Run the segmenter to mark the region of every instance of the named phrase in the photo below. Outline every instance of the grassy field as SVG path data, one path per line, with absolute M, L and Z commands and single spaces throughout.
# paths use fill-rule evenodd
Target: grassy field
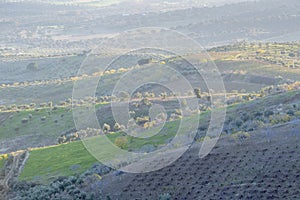
M 64 144 L 57 146 L 40 149 L 33 150 L 30 152 L 30 156 L 22 173 L 19 179 L 22 180 L 35 180 L 39 181 L 44 182 L 52 177 L 63 176 L 68 176 L 83 172 L 97 162 L 95 158 L 91 156 L 85 148 L 82 142 L 72 142 L 74 143 Z
M 0 161 L 0 169 L 2 169 L 3 168 L 5 163 L 5 159 L 1 158 Z
M 93 145 L 97 146 L 96 150 L 99 150 L 99 146 L 101 146 L 101 152 L 96 155 L 99 160 L 106 160 L 114 157 L 114 149 L 110 147 L 107 138 L 113 143 L 115 143 L 116 139 L 122 137 L 127 138 L 127 143 L 125 147 L 121 147 L 125 150 L 134 151 L 138 151 L 146 145 L 151 145 L 158 148 L 169 142 L 171 138 L 174 138 L 179 125 L 178 121 L 173 121 L 171 122 L 167 122 L 158 134 L 149 138 L 144 139 L 128 136 L 121 132 L 113 133 L 103 136 L 99 136 L 96 138 L 87 139 L 84 145 L 81 141 L 45 148 L 35 149 L 31 150 L 29 159 L 20 177 L 20 180 L 39 180 L 46 183 L 53 177 L 62 176 L 68 176 L 83 172 L 92 166 L 92 165 L 98 161 L 86 150 L 85 146 L 90 142 L 88 146 L 90 151 Z M 263 111 L 269 106 L 278 105 L 278 103 L 283 101 L 289 104 L 293 104 L 297 99 L 300 93 L 299 89 L 294 91 L 290 91 L 282 94 L 274 95 L 246 103 L 232 105 L 227 108 L 227 117 L 239 118 L 239 114 L 237 113 L 246 112 L 252 115 L 256 111 Z M 206 124 L 209 120 L 210 111 L 200 114 L 200 122 L 199 126 Z M 190 118 L 183 118 L 193 124 L 198 117 L 193 116 Z M 184 128 L 185 130 L 189 130 L 189 123 L 187 123 Z M 153 131 L 158 131 L 159 127 L 155 127 Z
M 39 134 L 42 135 L 57 135 L 62 132 L 66 130 L 74 127 L 74 124 L 72 116 L 72 112 L 65 108 L 60 108 L 52 112 L 49 116 L 50 109 L 43 109 L 38 111 L 32 110 L 23 111 L 18 113 L 16 112 L 11 114 L 10 118 L 6 120 L 1 124 L 0 129 L 0 139 L 5 139 L 23 135 Z M 21 121 L 26 118 L 29 122 L 24 123 Z M 46 118 L 45 121 L 42 121 L 42 117 Z M 33 115 L 31 119 L 29 119 L 29 115 Z
M 33 109 L 16 112 L 7 113 L 0 113 L 0 115 L 9 115 L 9 117 L 0 124 L 0 140 L 5 139 L 12 138 L 17 136 L 30 135 L 35 135 L 35 134 L 47 136 L 57 136 L 65 131 L 75 127 L 73 118 L 72 111 L 69 107 L 59 107 L 55 110 L 48 108 L 44 108 L 37 110 L 39 111 Z M 24 123 L 21 121 L 24 119 L 28 119 L 28 122 Z M 104 104 L 97 104 L 96 107 L 97 108 Z M 41 118 L 45 118 L 44 122 Z M 30 120 L 30 116 L 32 116 Z
M 4 169 L 6 160 L 8 159 L 9 155 L 7 154 L 2 154 L 4 155 L 0 155 L 0 173 L 1 171 L 4 172 L 4 171 L 1 170 Z
M 22 180 L 35 180 L 43 182 L 49 181 L 52 177 L 65 176 L 69 176 L 81 173 L 90 168 L 97 161 L 87 150 L 81 140 L 77 142 L 74 142 L 51 147 L 35 149 L 31 150 L 30 156 L 22 173 L 19 179 Z M 118 137 L 128 137 L 128 143 L 124 149 L 133 151 L 141 148 L 146 145 L 152 145 L 156 147 L 166 144 L 169 139 L 174 137 L 180 121 L 167 122 L 162 130 L 158 134 L 147 139 L 143 139 L 129 136 L 123 136 L 123 133 L 114 133 L 107 135 L 107 136 L 113 144 Z M 108 143 L 106 141 L 105 136 L 98 136 L 97 138 L 93 138 L 92 140 L 97 146 L 101 145 L 101 149 L 109 149 Z M 103 160 L 114 157 L 113 152 L 103 151 L 99 159 Z

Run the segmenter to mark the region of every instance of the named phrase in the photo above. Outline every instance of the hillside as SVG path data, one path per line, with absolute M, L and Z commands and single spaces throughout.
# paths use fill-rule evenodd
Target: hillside
M 300 0 L 87 0 L 0 0 L 0 200 L 144 200 L 245 199 L 283 199 L 300 200 L 300 144 Z
M 167 195 L 179 199 L 192 196 L 196 197 L 200 195 L 210 198 L 218 198 L 225 194 L 233 199 L 248 198 L 276 198 L 295 197 L 299 194 L 297 188 L 299 172 L 296 166 L 300 159 L 298 151 L 299 135 L 297 131 L 299 127 L 300 114 L 299 90 L 268 96 L 248 103 L 238 104 L 229 107 L 227 111 L 226 123 L 223 134 L 217 145 L 211 153 L 203 159 L 196 157 L 203 140 L 208 139 L 204 137 L 202 128 L 206 123 L 199 125 L 199 140 L 179 159 L 169 166 L 158 171 L 142 174 L 123 174 L 107 173 L 101 174 L 101 195 L 110 197 L 114 199 L 121 198 L 157 198 L 161 195 Z M 80 141 L 67 144 L 39 149 L 32 149 L 28 160 L 19 180 L 32 180 L 43 183 L 49 183 L 59 176 L 77 176 L 85 171 L 98 162 L 87 151 Z M 237 119 L 237 115 L 244 116 L 244 120 L 244 125 L 260 121 L 260 125 L 253 129 L 249 129 L 247 134 L 239 131 L 238 125 L 226 135 L 227 124 L 233 119 Z M 132 140 L 126 148 L 140 149 L 145 144 Z M 260 111 L 264 111 L 262 118 L 253 119 Z M 288 177 L 290 182 L 278 187 L 277 186 Z M 113 142 L 117 137 L 116 133 L 108 136 Z M 287 119 L 285 113 L 289 113 L 291 107 L 294 111 Z M 274 113 L 267 117 L 267 111 Z M 164 143 L 165 139 L 161 138 L 158 140 Z M 279 106 L 279 102 L 284 102 L 283 106 Z M 172 122 L 168 122 L 167 127 L 171 126 Z M 147 144 L 151 144 L 151 140 L 147 140 Z M 158 139 L 152 141 L 157 144 Z M 179 184 L 183 182 L 187 183 L 185 185 Z M 249 116 L 245 118 L 245 112 Z M 170 135 L 173 130 L 169 129 Z M 96 141 L 106 141 L 101 139 Z

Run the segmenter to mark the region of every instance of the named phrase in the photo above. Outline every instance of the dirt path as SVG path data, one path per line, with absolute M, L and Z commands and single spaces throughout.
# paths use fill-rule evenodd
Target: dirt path
M 11 154 L 11 155 L 13 158 L 12 162 L 10 164 L 8 160 L 7 162 L 4 170 L 4 174 L 0 177 L 0 199 L 2 200 L 7 199 L 6 195 L 10 188 L 10 184 L 13 179 L 18 177 L 24 166 L 29 156 L 29 152 L 27 151 L 19 151 Z

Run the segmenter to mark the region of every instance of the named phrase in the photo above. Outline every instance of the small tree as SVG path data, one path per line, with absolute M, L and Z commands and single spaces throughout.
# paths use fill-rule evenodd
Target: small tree
M 136 98 L 140 99 L 144 96 L 139 92 L 137 92 L 135 95 Z
M 27 123 L 29 120 L 28 118 L 23 118 L 22 121 L 23 124 Z
M 29 63 L 26 68 L 28 70 L 32 71 L 36 71 L 40 68 L 39 67 L 37 63 Z
M 194 90 L 194 94 L 195 94 L 197 98 L 201 98 L 201 92 L 200 88 L 195 88 Z
M 128 141 L 127 137 L 118 137 L 117 139 L 116 137 L 115 144 L 115 145 L 121 148 L 126 148 L 128 145 Z
M 51 100 L 50 102 L 48 102 L 49 109 L 50 108 L 54 107 L 53 106 L 53 104 Z
M 104 123 L 103 127 L 103 131 L 104 133 L 108 133 L 111 129 L 110 125 L 109 125 L 105 123 Z
M 137 62 L 138 64 L 138 65 L 142 66 L 143 65 L 149 64 L 152 60 L 153 59 L 142 59 Z
M 235 121 L 235 123 L 238 128 L 242 126 L 243 122 L 242 120 L 238 119 Z
M 119 123 L 115 123 L 114 127 L 114 131 L 118 131 L 121 130 L 121 125 Z

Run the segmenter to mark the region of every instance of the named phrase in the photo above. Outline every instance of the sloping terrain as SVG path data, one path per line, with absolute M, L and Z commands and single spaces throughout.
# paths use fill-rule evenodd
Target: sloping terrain
M 300 195 L 299 185 L 300 183 L 300 172 L 299 168 L 300 156 L 300 147 L 299 143 L 300 135 L 300 121 L 296 120 L 286 124 L 272 127 L 271 133 L 266 134 L 266 130 L 260 130 L 252 134 L 249 139 L 245 140 L 242 144 L 237 144 L 231 136 L 227 136 L 221 139 L 211 153 L 206 157 L 201 160 L 198 156 L 199 146 L 195 145 L 179 159 L 169 166 L 158 171 L 144 174 L 126 174 L 116 178 L 114 175 L 109 175 L 102 180 L 105 182 L 104 190 L 104 196 L 109 196 L 113 199 L 157 199 L 164 194 L 169 194 L 170 199 L 297 199 Z
M 249 119 L 261 111 L 279 110 L 278 113 L 285 113 L 289 107 L 294 109 L 294 116 L 279 122 L 270 120 L 278 114 L 260 119 L 267 122 L 244 135 L 240 133 L 236 126 L 233 131 L 229 129 L 227 124 L 223 130 L 229 130 L 228 134 L 224 133 L 216 146 L 208 156 L 202 159 L 198 158 L 199 148 L 204 140 L 197 140 L 189 150 L 179 159 L 170 165 L 158 171 L 142 174 L 131 174 L 114 172 L 103 176 L 99 183 L 99 195 L 108 196 L 112 199 L 157 199 L 164 194 L 172 199 L 283 199 L 297 199 L 300 194 L 298 189 L 300 172 L 298 167 L 300 160 L 300 148 L 299 141 L 300 137 L 299 100 L 299 90 L 297 90 L 275 95 L 272 95 L 246 103 L 230 106 L 227 111 L 227 120 L 231 118 L 236 119 L 243 117 L 243 113 L 249 114 Z M 45 148 L 31 150 L 30 156 L 19 180 L 34 181 L 45 184 L 59 176 L 74 176 L 83 172 L 97 162 L 85 149 L 81 142 L 73 142 L 71 143 Z M 141 148 L 143 144 L 133 142 L 132 147 Z M 204 132 L 201 124 L 199 128 L 199 135 L 203 137 Z M 110 134 L 109 136 L 113 142 L 117 134 Z M 104 141 L 98 145 L 107 145 Z M 285 106 L 279 106 L 283 102 Z M 248 125 L 247 119 L 244 123 Z
M 5 162 L 5 165 L 1 168 L 0 183 L 0 199 L 2 200 L 7 199 L 7 193 L 9 192 L 11 185 L 19 176 L 29 156 L 29 152 L 27 151 L 19 151 L 11 154 L 9 159 Z

